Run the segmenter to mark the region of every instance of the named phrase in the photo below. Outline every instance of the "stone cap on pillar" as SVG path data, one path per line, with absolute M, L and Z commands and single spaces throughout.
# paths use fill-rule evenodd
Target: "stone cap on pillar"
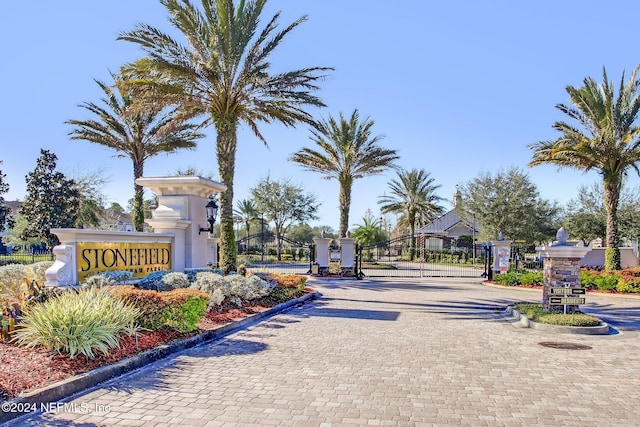
M 536 247 L 536 251 L 540 252 L 543 257 L 560 258 L 583 258 L 587 253 L 591 251 L 592 247 L 579 247 L 568 243 L 568 232 L 561 226 L 556 235 L 557 241 L 549 246 L 544 246 Z
M 135 180 L 136 184 L 148 188 L 159 196 L 180 195 L 185 195 L 189 194 L 203 197 L 207 197 L 212 194 L 226 191 L 227 185 L 198 176 L 167 176 L 165 177 L 142 177 Z

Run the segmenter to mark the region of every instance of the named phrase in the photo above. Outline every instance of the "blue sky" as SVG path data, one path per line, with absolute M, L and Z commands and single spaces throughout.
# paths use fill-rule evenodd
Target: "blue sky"
M 587 75 L 601 80 L 603 65 L 616 83 L 625 69 L 628 75 L 640 62 L 637 26 L 640 3 L 625 0 L 607 3 L 585 0 L 521 2 L 505 1 L 435 1 L 376 2 L 360 0 L 291 1 L 269 0 L 264 20 L 281 10 L 281 26 L 305 14 L 309 20 L 291 33 L 271 60 L 274 71 L 311 66 L 335 66 L 319 93 L 328 107 L 313 113 L 322 118 L 359 109 L 361 116 L 375 120 L 374 133 L 384 135 L 381 145 L 399 150 L 401 168 L 422 168 L 431 173 L 448 208 L 456 187 L 484 173 L 519 167 L 528 172 L 544 198 L 565 202 L 576 197 L 579 186 L 598 181 L 598 175 L 545 166 L 528 169 L 531 153 L 527 145 L 557 136 L 551 128 L 552 122 L 564 118 L 554 105 L 567 101 L 566 85 L 580 86 Z M 2 62 L 0 66 L 0 160 L 10 188 L 5 200 L 25 199 L 25 175 L 34 168 L 41 148 L 51 150 L 59 157 L 58 168 L 71 177 L 102 169 L 109 182 L 102 191 L 112 200 L 125 206 L 133 194 L 131 160 L 112 157 L 114 152 L 84 141 L 69 141 L 66 120 L 90 117 L 77 105 L 86 101 L 97 102 L 102 95 L 93 78 L 110 82 L 109 72 L 143 55 L 136 45 L 115 39 L 119 32 L 133 29 L 141 21 L 171 32 L 166 12 L 157 0 L 65 0 L 50 2 L 35 1 L 4 3 L 0 27 Z M 311 145 L 309 128 L 265 125 L 261 129 L 270 145 L 268 149 L 246 129 L 240 130 L 235 183 L 235 200 L 249 197 L 249 189 L 268 174 L 273 179 L 288 179 L 315 194 L 321 204 L 318 223 L 338 228 L 338 185 L 286 161 L 299 148 Z M 217 177 L 213 128 L 194 150 L 147 160 L 145 176 L 168 176 L 179 168 L 194 167 Z M 396 172 L 354 181 L 350 224 L 361 223 L 367 209 L 379 214 L 377 201 Z M 633 176 L 628 185 L 637 186 L 638 178 Z

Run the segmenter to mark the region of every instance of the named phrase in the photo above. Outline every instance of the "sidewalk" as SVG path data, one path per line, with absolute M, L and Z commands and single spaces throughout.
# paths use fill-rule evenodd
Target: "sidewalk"
M 53 412 L 38 414 L 7 425 L 104 426 L 165 426 L 290 425 L 313 426 L 393 425 L 554 426 L 631 426 L 640 424 L 637 396 L 640 389 L 640 344 L 638 340 L 640 299 L 588 294 L 585 311 L 603 313 L 621 325 L 621 334 L 605 336 L 578 336 L 518 328 L 502 318 L 500 310 L 517 300 L 539 301 L 541 292 L 483 286 L 478 279 L 318 280 L 310 284 L 324 296 L 217 341 L 179 353 L 58 404 Z M 546 347 L 540 343 L 579 344 L 587 350 L 570 350 Z

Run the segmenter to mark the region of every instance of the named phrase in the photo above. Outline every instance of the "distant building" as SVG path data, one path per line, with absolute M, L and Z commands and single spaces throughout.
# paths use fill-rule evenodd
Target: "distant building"
M 423 247 L 427 249 L 442 249 L 449 248 L 462 236 L 475 236 L 479 231 L 478 225 L 473 223 L 473 220 L 469 221 L 459 217 L 455 210 L 451 210 L 440 217 L 416 231 L 418 242 L 418 247 Z

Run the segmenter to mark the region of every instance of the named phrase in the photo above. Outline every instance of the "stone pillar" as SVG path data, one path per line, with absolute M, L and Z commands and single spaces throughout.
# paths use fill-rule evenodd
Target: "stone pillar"
M 316 246 L 316 263 L 318 264 L 319 274 L 323 275 L 329 273 L 329 245 L 332 239 L 330 238 L 313 238 L 314 242 Z
M 509 270 L 510 250 L 510 246 L 513 241 L 504 240 L 500 239 L 498 240 L 491 241 L 493 253 L 493 264 L 492 269 L 494 274 L 505 273 Z
M 341 268 L 343 276 L 355 276 L 355 239 L 346 237 L 339 239 L 341 250 Z
M 592 249 L 588 247 L 577 247 L 567 243 L 568 234 L 564 228 L 558 230 L 556 237 L 557 242 L 547 247 L 536 247 L 536 250 L 540 252 L 543 259 L 543 269 L 544 281 L 542 303 L 544 309 L 549 310 L 560 310 L 566 307 L 562 305 L 551 304 L 550 297 L 557 297 L 561 298 L 572 297 L 572 290 L 578 289 L 582 289 L 580 285 L 580 273 L 581 261 L 586 254 Z M 567 311 L 572 312 L 578 310 L 578 305 L 567 304 Z M 582 296 L 585 290 L 580 290 Z
M 143 177 L 136 180 L 137 184 L 148 188 L 158 196 L 158 207 L 152 212 L 152 219 L 146 221 L 156 231 L 164 233 L 173 233 L 175 237 L 175 245 L 173 251 L 173 269 L 180 272 L 186 268 L 203 268 L 212 260 L 208 257 L 207 244 L 208 233 L 199 230 L 208 227 L 205 208 L 209 196 L 226 190 L 226 185 L 197 176 L 174 176 L 172 177 Z

